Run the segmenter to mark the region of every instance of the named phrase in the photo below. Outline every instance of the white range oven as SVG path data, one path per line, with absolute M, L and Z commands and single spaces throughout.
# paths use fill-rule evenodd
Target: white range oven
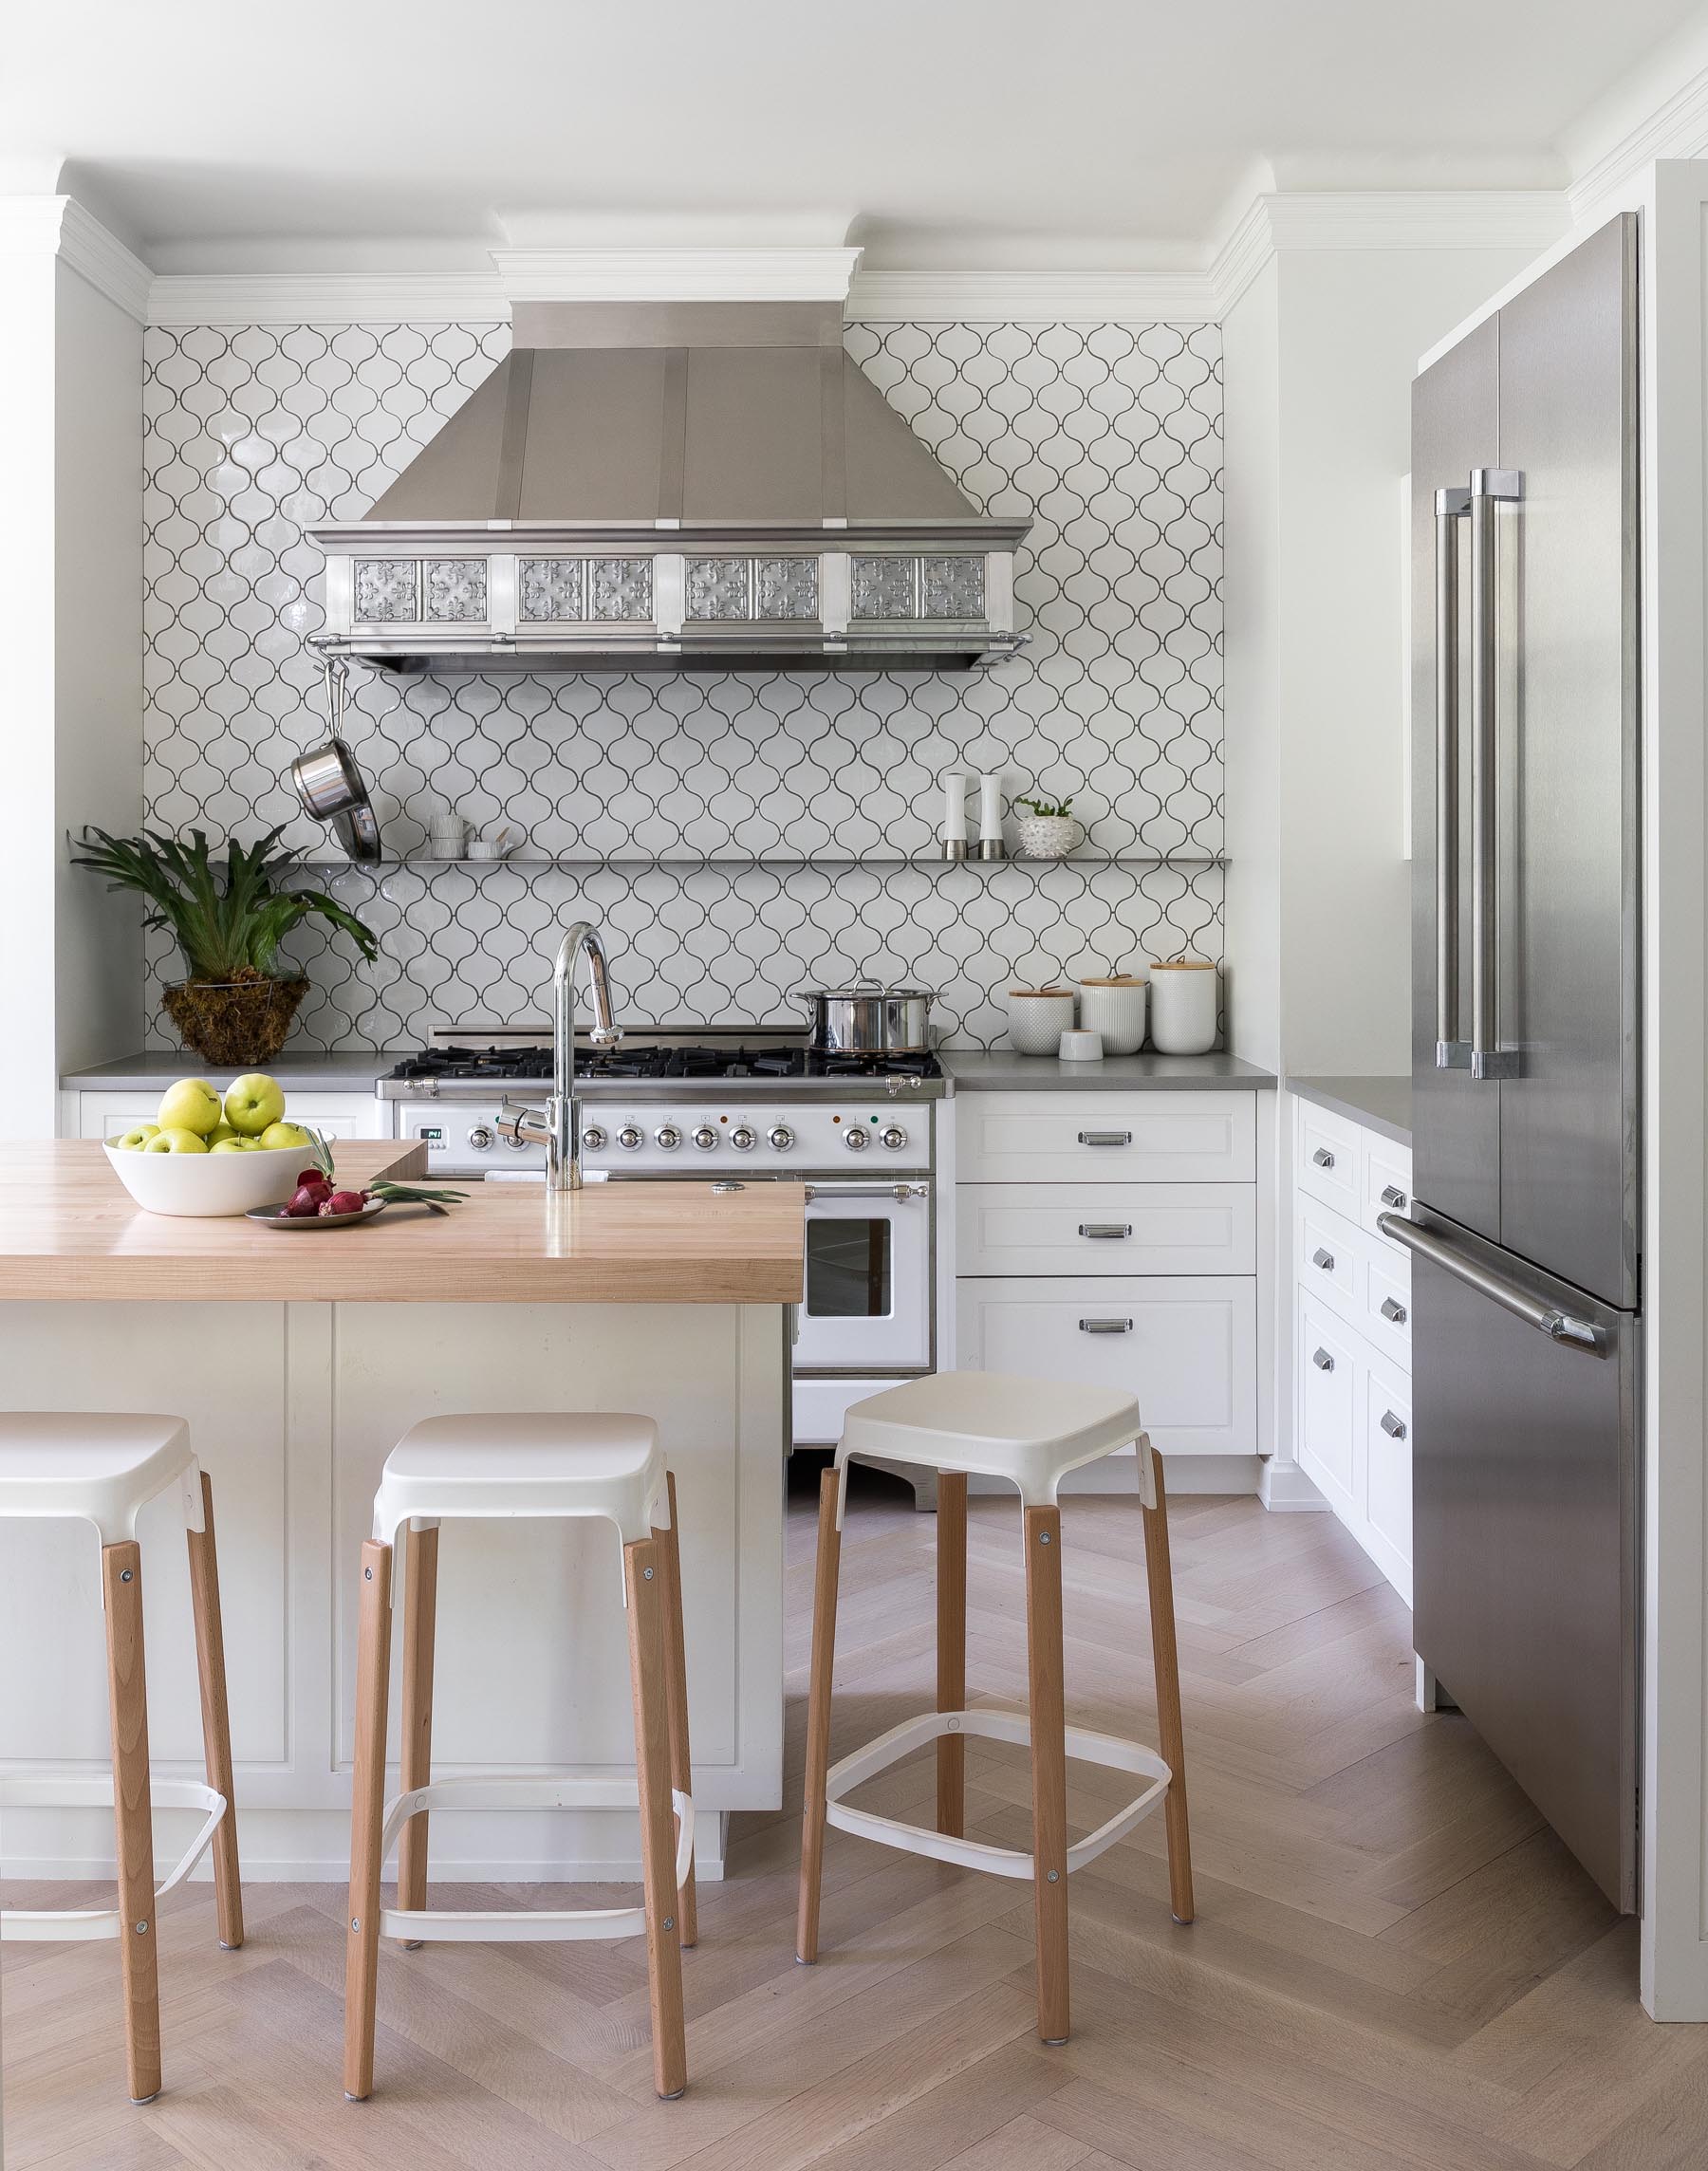
M 585 1180 L 798 1182 L 806 1192 L 806 1271 L 794 1355 L 794 1437 L 798 1445 L 836 1440 L 846 1405 L 883 1385 L 933 1369 L 936 1357 L 936 1122 L 945 1082 L 933 1057 L 845 1060 L 812 1055 L 798 1033 L 715 1035 L 700 1028 L 677 1035 L 636 1034 L 611 1054 L 578 1051 L 577 1091 L 583 1102 L 582 1150 Z M 549 1087 L 549 1049 L 457 1046 L 410 1060 L 380 1090 L 396 1104 L 398 1136 L 425 1141 L 433 1178 L 542 1179 L 544 1148 L 511 1143 L 496 1128 L 502 1101 L 543 1101 Z M 459 1044 L 485 1037 L 470 1028 Z

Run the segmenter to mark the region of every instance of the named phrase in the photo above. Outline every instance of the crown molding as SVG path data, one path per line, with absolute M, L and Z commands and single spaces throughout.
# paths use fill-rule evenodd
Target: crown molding
M 845 247 L 732 247 L 568 246 L 494 249 L 491 252 L 503 293 L 508 301 L 845 301 L 862 250 Z
M 311 323 L 315 324 L 499 322 L 509 318 L 509 300 L 497 276 L 490 273 L 362 273 L 157 275 L 149 288 L 146 321 L 152 325 L 173 326 Z
M 1205 322 L 1217 314 L 1211 279 L 1205 270 L 1189 269 L 1109 273 L 882 271 L 856 274 L 845 311 L 851 322 Z
M 145 321 L 152 276 L 148 269 L 74 198 L 64 195 L 0 198 L 0 256 L 58 257 L 138 323 Z
M 1373 250 L 1520 250 L 1537 253 L 1556 241 L 1569 224 L 1566 193 L 1554 190 L 1509 191 L 1359 191 L 1272 192 L 1259 195 L 1237 219 L 1214 258 L 1210 274 L 1218 316 L 1228 310 L 1272 258 L 1287 252 Z
M 1694 158 L 1708 152 L 1708 68 L 1696 73 L 1642 121 L 1607 148 L 1573 178 L 1566 194 L 1570 223 L 1581 224 L 1625 191 L 1634 177 L 1656 159 Z

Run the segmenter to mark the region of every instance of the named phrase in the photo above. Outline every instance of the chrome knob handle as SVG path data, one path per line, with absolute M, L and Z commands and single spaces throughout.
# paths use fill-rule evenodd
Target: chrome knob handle
M 730 1142 L 733 1149 L 744 1152 L 752 1150 L 756 1143 L 756 1134 L 749 1125 L 736 1125 L 731 1132 Z
M 900 1150 L 907 1142 L 907 1134 L 900 1126 L 892 1124 L 884 1128 L 881 1134 L 881 1142 L 887 1150 Z
M 1320 1247 L 1312 1253 L 1312 1265 L 1325 1271 L 1333 1271 L 1335 1262 L 1333 1254 L 1325 1248 Z
M 715 1127 L 702 1123 L 692 1132 L 692 1142 L 698 1150 L 709 1150 L 715 1148 L 717 1142 L 717 1134 Z
M 1324 1169 L 1332 1168 L 1335 1164 L 1335 1155 L 1327 1147 L 1318 1147 L 1311 1155 L 1312 1163 Z
M 603 1127 L 598 1124 L 591 1124 L 585 1127 L 581 1134 L 581 1143 L 585 1150 L 598 1151 L 603 1148 L 607 1141 L 607 1135 Z
M 1381 1194 L 1382 1203 L 1387 1208 L 1402 1212 L 1407 1207 L 1407 1196 L 1398 1187 L 1390 1184 L 1384 1187 Z
M 477 1123 L 471 1128 L 467 1135 L 467 1141 L 471 1148 L 479 1151 L 489 1150 L 494 1142 L 494 1133 L 490 1125 L 483 1123 Z
M 789 1150 L 794 1142 L 794 1134 L 789 1126 L 783 1124 L 776 1124 L 770 1128 L 768 1134 L 769 1142 L 773 1149 L 780 1152 Z
M 1408 1318 L 1407 1308 L 1392 1297 L 1383 1299 L 1380 1308 L 1381 1315 L 1391 1323 L 1397 1325 L 1404 1324 Z
M 868 1148 L 870 1135 L 865 1128 L 849 1124 L 845 1130 L 844 1139 L 845 1145 L 847 1150 L 859 1152 Z
M 672 1123 L 666 1123 L 659 1126 L 654 1133 L 655 1143 L 663 1150 L 674 1150 L 679 1146 L 681 1136 L 679 1129 Z
M 633 1123 L 622 1125 L 617 1133 L 617 1144 L 625 1150 L 637 1150 L 642 1145 L 644 1135 L 640 1128 Z
M 1334 1368 L 1334 1359 L 1324 1349 L 1320 1347 L 1314 1351 L 1311 1361 L 1314 1366 L 1325 1373 L 1332 1372 Z

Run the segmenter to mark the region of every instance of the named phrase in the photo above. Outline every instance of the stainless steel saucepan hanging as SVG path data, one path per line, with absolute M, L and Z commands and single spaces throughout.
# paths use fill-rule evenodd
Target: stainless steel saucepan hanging
M 353 861 L 377 861 L 381 856 L 380 831 L 366 785 L 343 735 L 347 703 L 348 664 L 341 658 L 328 658 L 325 661 L 327 704 L 334 735 L 325 745 L 297 757 L 291 765 L 291 781 L 306 810 L 331 826 L 340 843 Z
M 876 1055 L 924 1052 L 929 1047 L 928 1018 L 934 993 L 912 988 L 887 988 L 878 981 L 863 979 L 837 990 L 801 990 L 795 998 L 805 1004 L 811 1021 L 811 1047 L 826 1053 Z

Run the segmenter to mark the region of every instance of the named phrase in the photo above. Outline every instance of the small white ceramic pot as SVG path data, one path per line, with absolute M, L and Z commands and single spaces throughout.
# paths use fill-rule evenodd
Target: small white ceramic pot
M 1095 1030 L 1074 1030 L 1064 1031 L 1060 1036 L 1058 1054 L 1061 1061 L 1090 1061 L 1101 1060 L 1105 1052 L 1104 1045 L 1100 1034 Z
M 1100 1033 L 1105 1055 L 1124 1055 L 1139 1051 L 1144 1039 L 1147 1010 L 1147 982 L 1137 975 L 1123 975 L 1104 979 L 1083 979 L 1078 983 L 1081 1026 Z
M 1026 1055 L 1056 1056 L 1063 1032 L 1073 1030 L 1075 1022 L 1075 999 L 1071 990 L 1054 987 L 1039 990 L 1011 989 L 1006 996 L 1010 1041 L 1017 1051 Z
M 1017 819 L 1017 840 L 1021 855 L 1036 859 L 1064 859 L 1073 850 L 1078 825 L 1072 817 L 1025 815 Z
M 1156 962 L 1151 968 L 1150 1026 L 1152 1045 L 1158 1051 L 1170 1054 L 1197 1054 L 1209 1051 L 1216 1044 L 1220 975 L 1213 963 L 1196 958 Z

